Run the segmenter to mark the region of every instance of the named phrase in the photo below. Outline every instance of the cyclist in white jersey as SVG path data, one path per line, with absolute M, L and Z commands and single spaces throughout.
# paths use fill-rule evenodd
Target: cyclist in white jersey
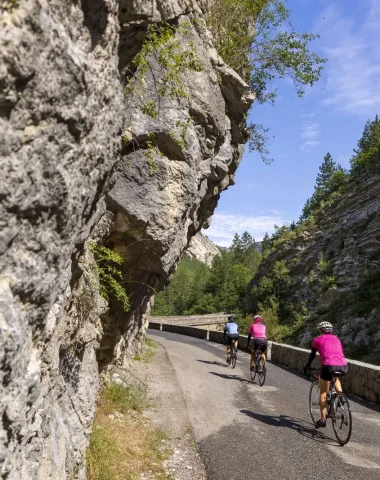
M 238 328 L 239 328 L 235 321 L 234 316 L 232 315 L 228 317 L 228 323 L 225 325 L 224 330 L 223 340 L 226 341 L 226 334 L 227 336 L 227 363 L 230 363 L 230 358 L 231 348 L 232 342 L 237 342 L 237 341 L 239 337 Z

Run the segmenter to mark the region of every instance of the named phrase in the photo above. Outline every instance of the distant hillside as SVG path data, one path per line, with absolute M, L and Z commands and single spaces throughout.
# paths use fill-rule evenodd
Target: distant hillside
M 273 337 L 302 346 L 309 346 L 317 323 L 323 320 L 332 322 L 345 347 L 347 356 L 372 363 L 380 363 L 380 178 L 380 174 L 368 174 L 360 177 L 358 181 L 352 182 L 347 190 L 309 220 L 293 230 L 288 230 L 270 248 L 251 284 L 253 291 L 249 298 L 250 310 L 258 309 L 264 314 L 271 327 Z

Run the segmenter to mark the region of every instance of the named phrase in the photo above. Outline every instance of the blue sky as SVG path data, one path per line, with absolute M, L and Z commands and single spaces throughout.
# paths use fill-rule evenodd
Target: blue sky
M 345 167 L 349 167 L 349 161 L 352 151 L 361 135 L 366 121 L 380 111 L 380 0 L 287 0 L 287 7 L 292 11 L 291 22 L 297 31 L 310 31 L 320 34 L 321 38 L 313 43 L 313 50 L 328 60 L 319 83 L 307 91 L 303 99 L 297 98 L 293 85 L 288 81 L 282 81 L 275 84 L 278 94 L 275 106 L 255 104 L 250 113 L 251 120 L 272 128 L 271 152 L 274 162 L 269 166 L 263 163 L 257 154 L 246 152 L 236 174 L 236 184 L 222 194 L 210 227 L 203 232 L 218 245 L 228 246 L 235 232 L 240 234 L 246 229 L 259 241 L 267 231 L 273 233 L 273 224 L 282 225 L 298 219 L 306 199 L 312 194 L 317 173 L 324 156 L 328 152 Z

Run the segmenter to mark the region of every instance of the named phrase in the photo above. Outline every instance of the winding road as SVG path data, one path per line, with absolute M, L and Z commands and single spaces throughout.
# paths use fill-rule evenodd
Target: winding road
M 148 336 L 163 347 L 170 362 L 182 393 L 200 455 L 206 467 L 208 478 L 212 480 L 264 479 L 275 480 L 299 479 L 380 480 L 380 407 L 355 397 L 349 397 L 353 416 L 353 431 L 350 443 L 343 447 L 337 445 L 330 421 L 326 429 L 316 430 L 311 422 L 308 406 L 309 381 L 277 365 L 268 362 L 266 383 L 263 387 L 251 382 L 249 376 L 249 355 L 239 351 L 236 369 L 229 368 L 225 362 L 225 347 L 195 338 L 148 329 Z

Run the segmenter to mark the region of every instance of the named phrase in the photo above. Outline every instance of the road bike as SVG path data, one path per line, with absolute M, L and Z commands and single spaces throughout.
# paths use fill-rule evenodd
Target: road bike
M 256 357 L 255 365 L 254 369 L 250 371 L 252 382 L 255 378 L 257 374 L 260 386 L 263 386 L 265 382 L 266 374 L 266 363 L 263 354 L 260 347 L 258 347 L 255 353 Z
M 326 397 L 327 417 L 331 419 L 335 437 L 340 445 L 344 445 L 348 443 L 350 439 L 352 431 L 352 417 L 348 399 L 344 393 L 336 391 L 335 386 L 336 379 L 343 374 L 340 372 L 335 372 L 329 386 Z M 317 379 L 311 383 L 309 395 L 309 409 L 314 426 L 320 417 L 320 392 L 319 379 L 320 369 L 313 368 L 309 368 L 308 371 L 314 371 L 319 372 L 313 376 Z
M 237 347 L 237 340 L 235 340 L 231 342 L 230 358 L 230 362 L 229 363 L 232 367 L 234 369 L 236 365 L 237 355 L 238 350 Z

